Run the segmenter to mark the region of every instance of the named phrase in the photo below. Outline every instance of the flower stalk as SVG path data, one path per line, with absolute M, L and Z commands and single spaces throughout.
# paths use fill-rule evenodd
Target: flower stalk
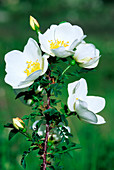
M 70 64 L 62 73 L 62 76 L 71 66 Z
M 46 119 L 47 124 L 46 122 L 46 133 L 45 138 L 44 147 L 43 160 L 43 170 L 46 170 L 47 163 L 46 159 L 47 151 L 47 145 L 49 134 L 50 129 L 49 125 L 49 121 L 47 120 Z M 50 93 L 47 93 L 47 109 L 51 108 L 50 107 Z M 51 80 L 50 76 L 51 72 L 50 70 L 48 76 L 49 76 L 49 80 Z
M 47 163 L 46 159 L 47 151 L 47 145 L 49 134 L 49 124 L 47 122 L 46 127 L 46 133 L 44 147 L 43 160 L 43 170 L 46 170 Z

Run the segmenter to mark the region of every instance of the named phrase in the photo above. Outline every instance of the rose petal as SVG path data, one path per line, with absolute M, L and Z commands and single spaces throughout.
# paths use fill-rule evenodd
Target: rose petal
M 74 54 L 74 52 L 72 51 L 67 51 L 64 46 L 62 46 L 60 47 L 55 49 L 51 49 L 52 53 L 56 54 L 55 55 L 55 56 L 63 58 L 67 57 Z
M 25 80 L 20 82 L 18 86 L 19 86 L 33 82 L 33 81 L 39 77 L 42 71 L 43 70 L 38 70 L 34 72 L 28 76 Z
M 8 72 L 12 71 L 11 72 L 13 71 L 16 75 L 16 73 L 19 74 L 24 73 L 21 71 L 26 69 L 26 61 L 25 57 L 23 53 L 17 50 L 12 50 L 14 51 L 8 52 L 5 56 L 6 67 L 5 71 Z
M 69 95 L 74 94 L 76 95 L 76 98 L 82 99 L 86 97 L 87 93 L 87 84 L 85 79 L 82 78 L 78 81 L 76 81 L 72 83 L 68 84 L 68 91 Z
M 49 40 L 45 38 L 47 37 L 43 36 L 40 32 L 39 35 L 39 43 L 40 41 L 42 51 L 52 56 L 56 56 L 51 52 L 50 48 L 50 45 L 48 41 Z
M 45 54 L 42 56 L 42 74 L 41 72 L 40 77 L 42 75 L 47 71 L 48 67 L 48 60 L 47 60 L 49 57 L 49 55 Z
M 86 101 L 88 105 L 88 109 L 93 112 L 96 113 L 97 113 L 103 110 L 105 106 L 105 99 L 101 97 L 91 96 L 86 96 L 85 102 Z
M 64 40 L 65 44 L 68 40 L 69 42 L 69 47 L 72 43 L 73 42 L 77 39 L 80 39 L 83 35 L 83 30 L 78 26 L 77 25 L 73 26 L 69 23 L 67 22 L 65 23 L 63 23 L 59 25 L 58 26 L 55 31 L 55 37 L 56 41 L 58 38 L 59 42 L 60 40 L 63 41 Z
M 51 29 L 49 29 L 43 34 L 39 33 L 39 43 L 40 41 L 42 51 L 52 56 L 53 56 L 55 55 L 51 52 L 50 48 L 50 44 L 49 41 L 52 41 L 50 40 L 55 41 L 55 34 L 54 36 L 55 32 L 55 27 L 56 29 L 57 25 L 53 25 L 49 28 Z
M 74 105 L 76 101 L 76 97 L 74 93 L 72 96 L 71 94 L 68 98 L 68 101 L 67 102 L 69 110 L 73 112 L 74 110 L 75 112 L 75 108 Z
M 102 124 L 106 123 L 105 119 L 101 116 L 100 115 L 96 115 L 97 117 L 97 123 L 95 124 Z
M 95 46 L 92 44 L 85 43 L 81 43 L 77 48 L 76 52 L 75 53 L 74 58 L 75 58 L 77 62 L 81 62 L 81 60 L 84 60 L 86 58 L 94 58 L 96 53 L 95 54 L 96 51 Z
M 41 60 L 40 58 L 41 54 L 41 51 L 37 43 L 34 39 L 30 38 L 29 39 L 25 47 L 24 48 L 24 52 L 23 50 L 26 60 L 26 61 L 30 61 L 31 59 L 32 62 L 36 62 L 36 61 L 38 58 L 39 57 L 38 63 L 39 62 L 40 64 Z
M 78 100 L 77 102 L 76 100 L 75 106 L 75 110 L 81 120 L 85 121 L 89 123 L 97 123 L 97 118 L 96 114 L 95 114 L 89 110 L 88 111 L 87 104 L 85 101 Z

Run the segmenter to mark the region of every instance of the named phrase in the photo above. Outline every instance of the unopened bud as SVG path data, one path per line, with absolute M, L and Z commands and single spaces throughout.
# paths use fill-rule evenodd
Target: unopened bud
M 42 89 L 39 85 L 38 87 L 35 91 L 35 94 L 37 94 L 43 90 L 43 87 Z
M 28 99 L 26 103 L 28 105 L 32 106 L 34 103 L 35 102 L 31 99 Z
M 13 118 L 13 125 L 17 130 L 21 130 L 25 129 L 25 124 L 21 119 L 17 117 L 18 118 Z
M 36 31 L 40 29 L 39 28 L 40 26 L 38 22 L 34 17 L 30 16 L 30 25 L 32 29 Z

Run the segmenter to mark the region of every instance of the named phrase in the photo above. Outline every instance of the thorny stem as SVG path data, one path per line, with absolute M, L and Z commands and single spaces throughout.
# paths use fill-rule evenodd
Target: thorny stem
M 46 170 L 47 162 L 46 161 L 47 149 L 47 145 L 49 134 L 50 129 L 49 124 L 49 123 L 47 120 L 46 127 L 46 134 L 45 138 L 44 147 L 43 160 L 43 170 Z M 47 101 L 47 109 L 51 108 L 50 107 L 50 94 L 47 94 L 47 98 L 48 96 Z M 51 79 L 50 76 L 50 71 L 49 74 L 49 81 Z
M 49 124 L 46 124 L 46 133 L 44 147 L 43 160 L 43 170 L 46 170 L 46 166 L 47 164 L 46 160 L 47 150 L 47 145 L 49 133 Z

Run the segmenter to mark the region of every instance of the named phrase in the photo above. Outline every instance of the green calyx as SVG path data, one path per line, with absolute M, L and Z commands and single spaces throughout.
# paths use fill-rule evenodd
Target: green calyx
M 70 65 L 74 66 L 76 63 L 76 61 L 75 60 L 71 60 L 70 63 Z
M 24 128 L 22 131 L 24 133 L 28 130 Z

